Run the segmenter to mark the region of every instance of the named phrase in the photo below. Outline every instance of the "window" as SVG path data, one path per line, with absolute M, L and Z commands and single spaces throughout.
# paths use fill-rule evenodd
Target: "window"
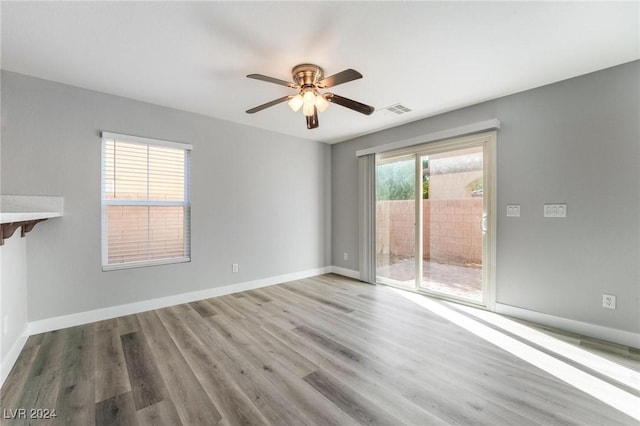
M 104 271 L 110 270 L 190 261 L 190 201 L 189 186 L 191 145 L 103 132 L 102 137 L 102 266 Z

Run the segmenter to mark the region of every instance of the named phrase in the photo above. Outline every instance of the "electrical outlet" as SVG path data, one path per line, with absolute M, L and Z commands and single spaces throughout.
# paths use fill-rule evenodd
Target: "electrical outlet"
M 346 260 L 348 260 L 348 253 L 344 253 L 343 255 L 343 259 Z
M 607 294 L 603 294 L 602 302 L 602 306 L 605 308 L 610 309 L 616 309 L 616 296 Z
M 239 270 L 239 265 L 237 263 L 233 263 L 235 264 L 232 264 L 232 271 L 233 273 L 237 273 Z
M 8 315 L 5 315 L 3 319 L 3 333 L 5 336 L 8 332 L 9 328 L 9 319 Z

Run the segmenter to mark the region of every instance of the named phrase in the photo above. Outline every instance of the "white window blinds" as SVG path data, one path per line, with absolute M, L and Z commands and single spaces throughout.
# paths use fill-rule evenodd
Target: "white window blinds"
M 189 178 L 191 145 L 103 132 L 102 137 L 102 269 L 107 270 L 169 263 L 190 261 L 190 207 Z

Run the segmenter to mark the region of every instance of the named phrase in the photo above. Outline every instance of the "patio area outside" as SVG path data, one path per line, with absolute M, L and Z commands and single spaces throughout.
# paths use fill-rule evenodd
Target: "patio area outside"
M 421 288 L 442 294 L 462 298 L 476 302 L 482 302 L 482 268 L 477 266 L 464 266 L 440 263 L 424 259 L 422 262 L 423 274 Z M 399 258 L 378 254 L 376 275 L 410 287 L 414 287 L 415 277 L 415 263 L 413 258 Z

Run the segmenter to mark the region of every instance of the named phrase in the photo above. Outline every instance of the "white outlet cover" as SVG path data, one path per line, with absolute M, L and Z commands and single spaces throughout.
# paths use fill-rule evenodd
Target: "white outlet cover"
M 611 309 L 616 309 L 616 296 L 607 294 L 603 294 L 602 305 L 604 308 Z

